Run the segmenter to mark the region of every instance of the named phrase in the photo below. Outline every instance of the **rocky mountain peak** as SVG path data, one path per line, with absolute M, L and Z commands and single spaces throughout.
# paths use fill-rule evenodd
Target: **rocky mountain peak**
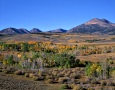
M 103 27 L 107 27 L 113 24 L 109 21 L 105 19 L 101 19 L 95 18 L 93 19 L 92 19 L 84 24 L 87 25 L 96 24 Z
M 43 32 L 41 30 L 37 28 L 33 28 L 33 29 L 29 31 L 32 33 L 36 33 Z
M 114 34 L 115 32 L 115 24 L 110 22 L 111 21 L 109 21 L 105 19 L 101 19 L 95 18 L 93 19 L 92 19 L 87 22 L 75 27 L 70 29 L 68 32 L 69 33 L 94 33 L 107 34 Z
M 67 31 L 67 30 L 60 28 L 57 29 L 48 31 L 48 32 L 55 33 L 66 33 Z

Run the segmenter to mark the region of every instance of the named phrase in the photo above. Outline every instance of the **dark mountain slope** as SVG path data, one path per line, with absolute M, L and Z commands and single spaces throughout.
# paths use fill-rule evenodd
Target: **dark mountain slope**
M 11 28 L 7 28 L 0 31 L 1 34 L 23 34 L 30 33 L 27 29 L 19 28 L 21 29 Z
M 68 31 L 61 28 L 58 28 L 60 29 L 51 30 L 47 32 L 56 33 L 66 33 Z
M 109 21 L 105 19 L 101 19 L 95 18 L 81 25 L 75 27 L 69 30 L 68 33 L 94 33 L 107 34 L 114 34 L 115 32 L 115 24 L 110 22 L 111 21 Z
M 33 29 L 29 31 L 32 33 L 38 33 L 43 32 L 41 30 L 37 28 L 33 28 Z

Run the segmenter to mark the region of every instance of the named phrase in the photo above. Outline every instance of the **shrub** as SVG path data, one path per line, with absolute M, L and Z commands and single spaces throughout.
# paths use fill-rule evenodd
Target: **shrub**
M 64 73 L 65 75 L 63 76 L 69 77 L 70 77 L 70 76 L 72 72 L 73 71 L 69 70 Z
M 58 73 L 57 76 L 58 77 L 63 77 L 64 75 L 62 73 Z
M 65 73 L 64 76 L 66 77 L 70 77 L 70 74 L 69 73 Z
M 39 69 L 38 75 L 45 76 L 47 75 L 47 72 L 45 71 L 40 71 Z
M 55 76 L 57 76 L 58 72 L 57 71 L 53 71 L 52 74 Z
M 2 72 L 2 69 L 0 69 L 0 72 Z
M 105 90 L 104 86 L 100 86 L 100 87 L 94 89 L 97 90 Z
M 47 79 L 53 79 L 55 78 L 51 75 L 47 75 L 46 78 Z
M 108 90 L 115 90 L 115 87 L 109 87 Z
M 16 75 L 24 75 L 26 73 L 24 71 L 18 70 L 14 72 Z
M 85 69 L 85 72 L 87 76 L 98 77 L 101 75 L 102 69 L 101 65 L 97 64 L 92 63 L 94 64 L 89 63 L 88 64 Z
M 115 81 L 115 70 L 113 70 L 112 73 L 113 80 Z
M 29 73 L 25 73 L 25 77 L 29 77 Z
M 10 74 L 15 73 L 13 72 L 17 69 L 11 68 L 5 68 L 1 69 L 1 72 L 4 72 L 6 74 Z
M 92 79 L 93 78 L 87 77 L 86 80 L 87 83 L 91 83 Z
M 107 82 L 105 81 L 101 81 L 101 85 L 104 86 L 106 86 Z
M 34 81 L 38 81 L 39 80 L 38 76 L 34 76 L 32 78 Z
M 97 80 L 95 78 L 91 80 L 91 84 L 98 84 Z
M 6 74 L 10 74 L 10 70 L 6 69 L 1 70 Z
M 79 85 L 77 85 L 73 87 L 73 90 L 81 90 L 83 88 Z
M 81 82 L 77 80 L 75 83 L 78 84 L 82 83 Z
M 53 79 L 50 79 L 46 80 L 46 83 L 52 84 L 53 83 Z
M 64 77 L 62 77 L 58 79 L 58 81 L 60 84 L 67 83 L 68 79 Z
M 16 64 L 15 63 L 15 61 L 13 59 L 13 55 L 12 55 L 8 57 L 7 63 L 10 65 Z
M 67 84 L 63 84 L 59 87 L 62 89 L 70 89 L 70 88 Z
M 70 88 L 71 86 L 72 90 L 76 85 L 77 84 L 71 84 Z
M 86 90 L 94 90 L 93 88 L 89 88 Z M 98 89 L 100 88 L 96 89 L 95 90 L 100 90 Z
M 35 75 L 32 73 L 30 73 L 29 76 L 31 78 L 33 78 Z
M 45 79 L 44 76 L 38 76 L 38 80 L 44 80 Z
M 70 78 L 79 79 L 80 77 L 80 75 L 75 73 L 71 73 L 70 76 Z
M 3 60 L 3 65 L 7 65 L 7 63 L 8 65 L 7 60 Z
M 110 81 L 107 81 L 107 86 L 114 86 L 114 83 Z

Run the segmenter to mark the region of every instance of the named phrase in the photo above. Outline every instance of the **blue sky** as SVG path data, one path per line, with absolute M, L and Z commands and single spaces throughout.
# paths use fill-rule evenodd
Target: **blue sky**
M 102 19 L 103 18 L 107 19 L 112 22 L 115 23 L 115 0 L 0 0 L 0 30 L 8 27 L 21 28 L 25 28 L 29 30 L 30 30 L 33 28 L 39 28 L 40 30 L 45 31 L 51 30 L 59 28 L 67 29 L 67 30 L 72 28 L 85 22 L 93 18 L 98 18 Z

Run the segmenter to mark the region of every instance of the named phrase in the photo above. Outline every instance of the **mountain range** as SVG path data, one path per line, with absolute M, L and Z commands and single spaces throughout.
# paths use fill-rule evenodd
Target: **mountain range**
M 94 34 L 115 34 L 115 23 L 111 23 L 111 22 L 105 19 L 101 19 L 96 18 L 89 20 L 89 21 L 82 24 L 78 26 L 74 27 L 69 30 L 66 30 L 61 28 L 53 30 L 47 31 L 47 33 L 79 33 Z M 41 30 L 37 28 L 33 28 L 33 29 L 29 31 L 26 29 L 22 28 L 18 29 L 14 28 L 7 28 L 2 30 L 1 29 L 0 34 L 23 34 L 34 33 L 38 33 L 43 32 Z
M 22 28 L 18 29 L 14 28 L 7 28 L 0 31 L 1 34 L 24 34 L 31 33 L 26 29 Z

